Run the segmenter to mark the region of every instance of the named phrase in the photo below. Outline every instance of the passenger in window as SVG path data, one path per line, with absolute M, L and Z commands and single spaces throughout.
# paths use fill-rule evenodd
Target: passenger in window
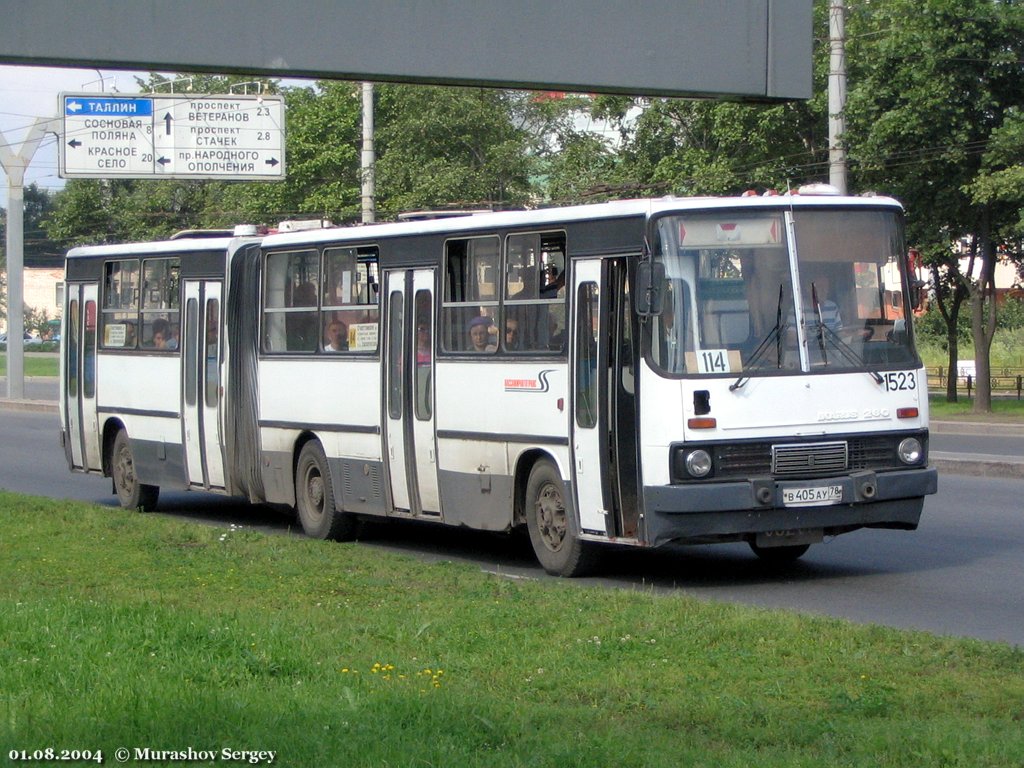
M 557 299 L 564 289 L 566 276 L 564 269 L 560 274 L 555 264 L 549 264 L 546 271 L 546 283 L 540 290 L 540 297 L 543 299 Z
M 468 332 L 470 345 L 468 351 L 478 353 L 495 351 L 496 347 L 491 341 L 491 334 L 490 329 L 493 322 L 491 318 L 486 316 L 479 316 L 472 319 L 469 324 Z
M 431 352 L 431 342 L 429 325 L 426 320 L 422 320 L 417 323 L 417 343 L 416 360 L 418 366 L 430 366 L 432 357 Z
M 151 345 L 154 349 L 162 350 L 171 348 L 168 346 L 170 338 L 169 322 L 162 318 L 158 318 L 153 323 L 153 327 Z
M 509 351 L 518 351 L 520 348 L 519 325 L 518 319 L 511 318 L 507 318 L 505 325 L 505 349 Z
M 329 352 L 338 352 L 347 350 L 348 346 L 347 341 L 347 333 L 343 324 L 337 320 L 332 320 L 327 323 L 324 336 L 325 341 L 324 346 L 324 351 Z

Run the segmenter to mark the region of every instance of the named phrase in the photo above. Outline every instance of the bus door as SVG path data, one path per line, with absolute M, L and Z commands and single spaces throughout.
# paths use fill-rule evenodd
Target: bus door
M 573 487 L 582 530 L 605 533 L 610 537 L 635 538 L 637 525 L 635 498 L 636 469 L 635 450 L 635 414 L 633 368 L 628 297 L 625 292 L 625 259 L 592 259 L 573 262 L 573 284 L 574 293 L 571 348 L 573 399 L 572 439 L 573 463 Z
M 385 400 L 386 448 L 393 504 L 396 509 L 416 515 L 440 516 L 436 454 L 433 384 L 434 380 L 434 270 L 395 270 L 387 273 L 387 325 L 385 359 Z
M 66 326 L 63 339 L 64 390 L 63 394 L 67 429 L 65 449 L 72 467 L 87 470 L 100 470 L 102 461 L 96 407 L 97 284 L 71 285 L 67 287 Z
M 185 280 L 184 284 L 185 326 L 182 336 L 183 439 L 189 484 L 208 488 L 223 488 L 225 484 L 220 421 L 222 340 L 222 322 L 221 307 L 222 285 L 221 281 L 197 281 Z

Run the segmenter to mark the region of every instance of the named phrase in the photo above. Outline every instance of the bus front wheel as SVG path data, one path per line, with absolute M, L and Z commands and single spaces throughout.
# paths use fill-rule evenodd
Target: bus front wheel
M 115 438 L 111 460 L 111 472 L 115 491 L 122 508 L 150 511 L 156 507 L 159 495 L 159 487 L 140 483 L 136 474 L 131 446 L 126 431 L 121 429 Z
M 596 553 L 592 545 L 579 539 L 565 501 L 566 488 L 555 465 L 544 459 L 533 468 L 528 481 L 525 498 L 527 525 L 533 549 L 538 560 L 546 572 L 553 575 L 568 577 L 581 576 L 595 565 Z
M 357 532 L 357 522 L 353 516 L 340 510 L 336 507 L 332 481 L 326 457 L 322 447 L 318 442 L 312 441 L 303 446 L 297 464 L 295 478 L 296 509 L 304 532 L 312 538 L 341 541 L 354 539 Z

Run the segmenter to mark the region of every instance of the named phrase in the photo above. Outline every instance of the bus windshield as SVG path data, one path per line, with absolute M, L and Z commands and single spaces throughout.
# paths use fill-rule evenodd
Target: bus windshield
M 894 210 L 798 209 L 793 211 L 705 212 L 659 218 L 655 258 L 665 263 L 666 281 L 662 313 L 652 319 L 647 358 L 657 370 L 668 375 L 755 374 L 869 370 L 881 366 L 913 363 L 916 359 L 911 339 L 900 222 Z

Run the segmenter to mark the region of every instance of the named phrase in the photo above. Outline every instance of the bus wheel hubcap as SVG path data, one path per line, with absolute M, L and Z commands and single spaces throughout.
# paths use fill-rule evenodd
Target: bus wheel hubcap
M 130 491 L 134 482 L 133 466 L 130 454 L 127 450 L 122 450 L 117 457 L 117 466 L 118 486 L 126 491 Z
M 313 512 L 319 515 L 323 510 L 323 503 L 324 495 L 323 480 L 317 472 L 311 471 L 307 480 L 307 496 Z
M 566 536 L 566 515 L 560 492 L 553 485 L 548 484 L 541 490 L 537 503 L 537 519 L 539 531 L 544 544 L 552 551 L 557 551 L 561 546 Z

